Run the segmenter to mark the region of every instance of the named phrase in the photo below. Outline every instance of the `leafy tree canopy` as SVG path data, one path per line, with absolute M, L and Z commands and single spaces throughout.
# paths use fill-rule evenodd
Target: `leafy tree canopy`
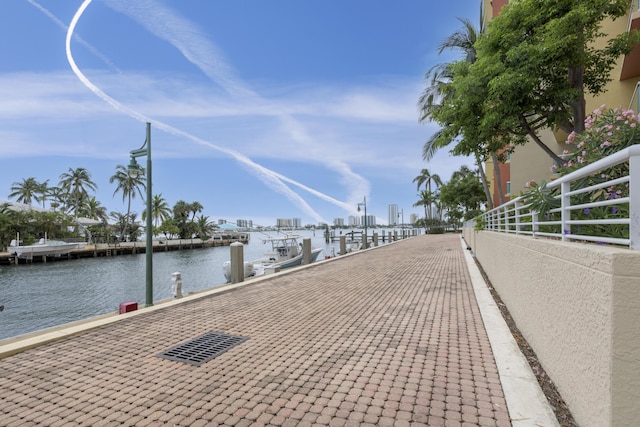
M 496 18 L 491 21 L 476 44 L 477 57 L 475 62 L 460 61 L 449 64 L 448 73 L 453 76 L 451 84 L 442 89 L 446 91 L 443 105 L 433 113 L 433 118 L 444 127 L 443 140 L 457 136 L 461 139 L 454 149 L 454 154 L 471 154 L 484 146 L 485 153 L 494 152 L 510 144 L 524 144 L 528 135 L 555 160 L 561 160 L 537 137 L 537 130 L 546 127 L 582 132 L 585 113 L 585 93 L 599 94 L 610 80 L 610 73 L 616 61 L 640 41 L 640 32 L 623 33 L 603 43 L 594 42 L 604 36 L 600 26 L 604 19 L 622 17 L 628 12 L 629 0 L 522 0 L 508 4 Z

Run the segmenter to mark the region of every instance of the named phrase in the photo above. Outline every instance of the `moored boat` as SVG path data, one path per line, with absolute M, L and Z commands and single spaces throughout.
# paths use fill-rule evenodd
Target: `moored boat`
M 58 257 L 69 253 L 78 247 L 79 243 L 71 243 L 55 240 L 49 240 L 45 238 L 41 238 L 38 243 L 30 245 L 20 245 L 18 240 L 13 239 L 7 249 L 9 253 L 13 254 L 19 258 L 32 258 L 36 256 L 40 257 L 45 256 L 54 256 Z
M 301 265 L 304 257 L 302 245 L 298 243 L 299 235 L 285 235 L 284 236 L 270 237 L 263 239 L 263 244 L 270 244 L 270 249 L 265 253 L 264 257 L 244 263 L 244 276 L 247 277 L 264 275 L 268 272 L 272 272 Z M 231 281 L 231 261 L 226 261 L 223 265 L 223 271 L 227 281 Z M 311 262 L 316 261 L 323 248 L 314 248 L 311 252 Z

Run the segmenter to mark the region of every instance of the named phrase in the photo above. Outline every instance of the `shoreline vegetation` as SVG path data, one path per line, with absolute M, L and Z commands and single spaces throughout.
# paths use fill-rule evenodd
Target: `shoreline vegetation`
M 31 258 L 18 258 L 9 252 L 0 252 L 0 265 L 19 265 L 30 264 L 34 262 L 45 262 L 93 257 L 117 256 L 135 254 L 141 254 L 146 252 L 146 244 L 143 240 L 133 242 L 124 242 L 89 244 L 83 244 L 78 248 L 72 250 L 69 254 L 58 256 L 41 256 L 35 255 Z M 249 243 L 250 235 L 248 232 L 225 232 L 218 233 L 205 240 L 199 238 L 181 239 L 174 239 L 158 238 L 153 240 L 153 252 L 182 250 L 185 249 L 197 249 L 224 246 L 229 246 L 231 243 L 238 242 L 245 244 Z

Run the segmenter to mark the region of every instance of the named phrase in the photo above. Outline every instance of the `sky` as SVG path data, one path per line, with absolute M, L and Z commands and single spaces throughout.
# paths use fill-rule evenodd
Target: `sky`
M 438 54 L 439 43 L 462 26 L 457 17 L 479 22 L 479 0 L 430 1 L 424 0 L 226 1 L 202 0 L 14 0 L 0 2 L 0 159 L 0 200 L 7 199 L 13 183 L 31 177 L 57 185 L 61 174 L 80 167 L 87 169 L 98 188 L 94 196 L 110 211 L 126 212 L 126 204 L 109 180 L 119 164 L 127 166 L 130 152 L 144 145 L 147 121 L 151 123 L 152 190 L 173 206 L 177 201 L 200 202 L 210 220 L 252 220 L 255 225 L 274 226 L 277 218 L 300 218 L 303 224 L 333 223 L 333 219 L 363 214 L 356 209 L 366 198 L 367 214 L 376 216 L 379 224 L 388 223 L 388 205 L 395 203 L 407 223 L 412 212 L 424 217 L 424 209 L 412 206 L 419 198 L 414 179 L 424 167 L 447 181 L 460 166 L 474 164 L 469 158 L 451 156 L 445 148 L 427 163 L 421 158 L 422 146 L 438 126 L 418 123 L 417 99 L 425 86 L 424 73 L 435 64 L 458 59 L 455 53 Z M 145 201 L 136 196 L 131 211 L 142 213 Z

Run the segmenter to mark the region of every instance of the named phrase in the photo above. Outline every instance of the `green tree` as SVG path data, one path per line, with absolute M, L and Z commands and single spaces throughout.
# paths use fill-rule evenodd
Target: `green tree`
M 432 192 L 428 190 L 423 190 L 418 193 L 419 200 L 413 204 L 413 207 L 423 206 L 425 211 L 425 221 L 426 219 L 425 225 L 429 225 L 431 220 L 430 213 L 431 207 L 436 200 L 436 195 Z M 429 228 L 425 227 L 425 231 Z
M 85 201 L 81 207 L 79 211 L 80 216 L 101 221 L 106 222 L 108 218 L 106 207 L 102 206 L 100 202 L 93 196 Z
M 195 221 L 195 215 L 203 211 L 203 206 L 197 201 L 193 201 L 189 206 L 191 213 L 192 213 L 191 222 Z
M 88 190 L 97 191 L 97 186 L 91 179 L 91 174 L 84 168 L 79 167 L 75 169 L 69 168 L 68 172 L 61 174 L 60 179 L 59 186 L 66 196 L 67 202 L 70 206 L 70 210 L 77 218 L 83 200 L 88 198 Z
M 133 176 L 125 166 L 120 164 L 117 165 L 115 174 L 109 178 L 109 183 L 113 183 L 116 182 L 116 188 L 113 194 L 114 198 L 118 192 L 122 192 L 122 201 L 127 201 L 127 209 L 126 218 L 131 219 L 131 200 L 138 194 L 142 199 L 143 197 L 142 190 L 146 189 L 144 174 L 144 169 L 140 167 L 141 173 L 140 173 Z
M 170 218 L 164 220 L 160 226 L 156 230 L 158 234 L 162 233 L 167 239 L 171 239 L 175 236 L 179 234 L 180 229 L 175 223 L 174 219 Z
M 38 183 L 34 177 L 30 177 L 26 179 L 22 178 L 22 182 L 14 182 L 11 187 L 11 192 L 8 197 L 11 198 L 16 198 L 17 202 L 26 204 L 30 206 L 33 200 L 37 201 L 39 200 L 38 196 L 40 192 L 42 184 Z
M 151 209 L 152 220 L 154 221 L 154 227 L 158 226 L 159 220 L 161 223 L 170 218 L 171 214 L 171 210 L 165 199 L 161 196 L 163 194 L 153 195 Z M 146 219 L 146 208 L 142 214 L 142 220 L 145 221 Z
M 192 211 L 192 205 L 188 203 L 183 200 L 179 200 L 173 207 L 174 219 L 173 217 L 174 223 L 179 229 L 178 233 L 180 238 L 185 239 L 190 238 L 194 234 L 195 230 L 195 224 L 190 219 Z
M 208 239 L 211 235 L 216 226 L 210 221 L 208 216 L 199 216 L 195 224 L 196 224 L 195 231 L 196 236 L 204 240 Z
M 67 206 L 67 199 L 64 190 L 59 187 L 47 187 L 47 193 L 46 198 L 50 201 L 50 205 L 53 210 L 56 211 L 60 208 L 63 212 Z
M 462 166 L 459 170 L 453 173 L 451 179 L 440 187 L 440 198 L 442 203 L 449 212 L 463 211 L 465 220 L 476 216 L 484 200 L 484 192 L 479 178 L 477 175 L 477 171 L 473 171 L 466 166 Z
M 419 98 L 420 122 L 424 123 L 435 118 L 440 107 L 452 97 L 451 85 L 454 75 L 453 63 L 436 64 L 426 73 L 425 80 L 429 83 Z M 470 64 L 476 61 L 477 55 L 475 44 L 485 28 L 483 18 L 483 2 L 480 6 L 480 20 L 477 30 L 468 19 L 459 19 L 464 26 L 449 36 L 440 45 L 437 53 L 441 54 L 446 50 L 454 50 L 462 53 L 464 63 Z M 423 159 L 429 161 L 438 150 L 459 141 L 461 134 L 460 129 L 454 127 L 455 131 L 439 129 L 428 138 L 423 147 Z M 492 208 L 492 200 L 487 180 L 482 167 L 485 160 L 485 149 L 481 145 L 483 141 L 474 141 L 477 148 L 470 150 L 481 173 L 481 178 L 488 204 Z M 494 168 L 497 175 L 497 182 L 500 182 L 500 173 L 495 152 L 491 152 L 494 162 Z M 440 122 L 445 126 L 449 125 L 444 122 Z
M 431 219 L 433 218 L 433 212 L 432 205 L 436 200 L 436 196 L 432 189 L 431 185 L 432 183 L 438 186 L 442 186 L 442 181 L 439 175 L 430 173 L 429 169 L 422 169 L 419 175 L 414 178 L 412 182 L 417 183 L 417 190 L 420 191 L 420 187 L 424 184 L 425 189 L 430 193 L 433 200 L 429 207 L 425 206 L 425 212 L 426 218 Z
M 484 134 L 498 135 L 504 147 L 508 143 L 523 144 L 528 136 L 553 159 L 561 164 L 562 159 L 543 143 L 537 133 L 542 128 L 560 129 L 582 133 L 585 114 L 585 93 L 596 95 L 602 92 L 609 81 L 612 69 L 619 57 L 629 52 L 640 40 L 638 31 L 626 32 L 610 39 L 601 49 L 595 41 L 604 37 L 600 26 L 605 19 L 613 19 L 626 15 L 629 9 L 629 0 L 522 0 L 509 3 L 488 25 L 486 33 L 476 44 L 478 59 L 461 78 L 471 81 L 457 85 L 458 101 L 465 95 L 459 90 L 482 89 L 482 113 L 478 116 Z

